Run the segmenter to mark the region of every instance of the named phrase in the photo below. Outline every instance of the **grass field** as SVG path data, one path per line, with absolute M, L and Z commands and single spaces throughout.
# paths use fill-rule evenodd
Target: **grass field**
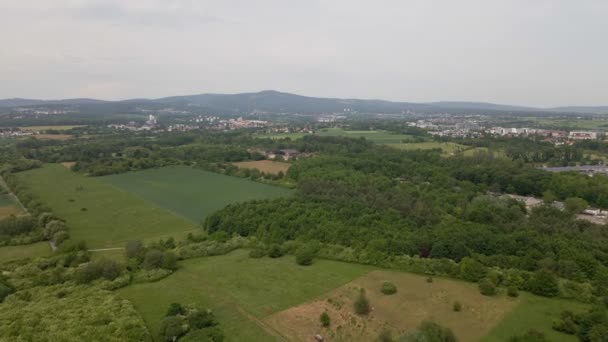
M 291 165 L 291 164 L 283 162 L 274 161 L 268 160 L 258 160 L 260 161 L 255 161 L 237 162 L 233 164 L 240 168 L 255 169 L 265 173 L 272 174 L 277 174 L 280 172 L 286 173 Z
M 342 136 L 354 138 L 358 138 L 362 137 L 375 143 L 382 144 L 395 144 L 400 143 L 404 140 L 411 140 L 412 136 L 403 134 L 394 134 L 384 131 L 350 131 L 339 128 L 326 128 L 315 132 L 315 135 L 322 136 Z M 257 137 L 262 138 L 280 139 L 287 138 L 294 140 L 299 139 L 308 134 L 302 133 L 278 133 L 276 134 L 265 134 L 257 135 Z
M 25 214 L 21 207 L 17 204 L 11 195 L 7 194 L 0 194 L 0 219 L 13 215 L 17 216 L 18 215 Z
M 423 142 L 419 143 L 405 143 L 389 144 L 389 146 L 404 150 L 420 150 L 441 149 L 443 155 L 451 155 L 463 152 L 471 148 L 468 146 L 462 145 L 450 142 L 443 143 L 439 142 Z
M 29 126 L 19 127 L 22 131 L 35 132 L 39 131 L 52 130 L 62 131 L 63 130 L 68 130 L 79 127 L 85 127 L 82 125 L 58 125 L 54 126 L 50 125 L 52 126 Z
M 213 309 L 226 332 L 227 341 L 267 341 L 277 337 L 277 332 L 265 322 L 264 318 L 274 313 L 313 299 L 368 272 L 371 268 L 366 266 L 323 260 L 316 261 L 312 266 L 304 267 L 296 265 L 293 257 L 252 259 L 248 257 L 248 250 L 238 250 L 227 255 L 187 260 L 180 263 L 180 269 L 174 274 L 156 283 L 139 284 L 122 289 L 118 291 L 121 296 L 132 301 L 145 320 L 154 335 L 157 335 L 159 324 L 169 304 L 175 301 L 184 304 L 194 303 Z
M 17 246 L 8 246 L 0 247 L 0 262 L 4 262 L 9 261 L 27 258 L 32 258 L 49 256 L 51 254 L 51 250 L 48 242 L 39 242 L 33 244 Z
M 65 220 L 73 240 L 85 240 L 90 248 L 123 247 L 125 242 L 130 239 L 150 239 L 173 234 L 176 238 L 188 231 L 193 231 L 199 228 L 186 219 L 176 216 L 137 197 L 92 177 L 86 177 L 71 171 L 59 164 L 51 164 L 41 168 L 27 171 L 17 174 L 33 191 L 46 204 L 50 207 L 57 216 Z
M 426 281 L 427 277 L 408 273 L 385 271 L 373 271 L 310 302 L 289 309 L 267 318 L 268 323 L 287 336 L 293 336 L 295 340 L 307 341 L 318 332 L 329 340 L 348 341 L 374 341 L 384 329 L 390 330 L 395 337 L 412 330 L 424 320 L 432 320 L 451 329 L 461 341 L 477 341 L 485 335 L 509 312 L 518 304 L 518 300 L 503 296 L 487 297 L 480 294 L 475 284 L 452 280 L 437 278 L 431 283 Z M 367 316 L 360 316 L 354 313 L 353 305 L 361 288 L 364 288 L 372 310 Z M 395 294 L 388 296 L 380 292 L 381 283 L 389 281 L 396 285 L 398 290 Z M 332 321 L 330 328 L 321 328 L 318 315 L 327 311 Z M 454 312 L 452 304 L 458 300 L 462 306 L 461 312 Z
M 72 135 L 64 134 L 35 134 L 30 136 L 37 139 L 46 140 L 66 140 L 71 139 L 74 137 Z
M 531 329 L 535 329 L 544 333 L 549 341 L 554 341 L 575 342 L 579 340 L 575 336 L 559 333 L 551 328 L 553 320 L 557 319 L 562 311 L 569 310 L 576 312 L 576 313 L 585 311 L 589 306 L 578 302 L 558 299 L 552 299 L 535 296 L 527 293 L 521 293 L 521 303 L 494 328 L 481 342 L 500 342 L 507 341 L 509 337 L 515 334 L 522 334 Z
M 290 195 L 290 190 L 283 188 L 260 183 L 246 179 L 222 175 L 183 166 L 176 166 L 107 176 L 100 179 L 104 182 L 128 192 L 171 212 L 186 218 L 195 223 L 200 223 L 205 216 L 232 203 L 257 199 L 271 198 Z

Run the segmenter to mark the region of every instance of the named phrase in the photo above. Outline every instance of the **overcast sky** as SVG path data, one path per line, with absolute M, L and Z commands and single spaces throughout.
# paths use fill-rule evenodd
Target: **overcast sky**
M 272 89 L 313 96 L 371 98 L 419 102 L 446 100 L 475 101 L 541 106 L 574 105 L 608 105 L 608 0 L 239 0 L 127 0 L 0 0 L 0 97 L 58 98 L 83 97 L 118 99 L 208 93 L 232 93 Z

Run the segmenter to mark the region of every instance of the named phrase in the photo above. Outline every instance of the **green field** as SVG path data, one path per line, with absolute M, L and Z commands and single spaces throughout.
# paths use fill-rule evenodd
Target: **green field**
M 0 207 L 7 206 L 15 205 L 16 204 L 11 196 L 7 194 L 0 194 Z
M 339 128 L 325 128 L 316 132 L 315 135 L 322 136 L 341 136 L 353 138 L 358 138 L 362 137 L 375 143 L 382 144 L 398 144 L 405 140 L 411 140 L 413 136 L 402 134 L 394 134 L 389 132 L 377 130 L 371 131 L 350 131 Z M 299 139 L 308 134 L 302 133 L 278 133 L 276 134 L 262 134 L 255 136 L 261 138 L 265 138 L 278 139 L 289 138 L 293 140 Z
M 0 262 L 3 262 L 28 258 L 45 257 L 51 255 L 51 250 L 48 242 L 40 242 L 32 244 L 26 245 L 12 246 L 8 246 L 0 247 Z
M 86 177 L 73 172 L 58 164 L 53 164 L 37 169 L 27 171 L 17 174 L 42 201 L 50 207 L 57 216 L 65 220 L 73 240 L 85 240 L 90 248 L 123 247 L 125 242 L 130 239 L 150 239 L 175 234 L 176 237 L 188 231 L 195 231 L 199 228 L 186 219 L 176 216 L 137 197 L 99 180 L 91 177 Z
M 232 203 L 257 199 L 263 199 L 289 195 L 291 191 L 280 187 L 264 184 L 241 178 L 227 176 L 183 166 L 176 166 L 107 176 L 100 178 L 103 182 L 114 186 L 137 196 L 156 205 L 188 219 L 193 222 L 200 223 L 205 216 Z
M 569 335 L 554 331 L 551 327 L 554 320 L 559 318 L 559 314 L 565 310 L 570 310 L 577 313 L 587 310 L 587 305 L 577 302 L 559 299 L 552 299 L 536 296 L 526 293 L 521 293 L 521 304 L 518 306 L 497 325 L 482 341 L 485 342 L 501 342 L 506 341 L 515 334 L 522 334 L 529 330 L 534 329 L 543 332 L 549 341 L 556 341 L 573 342 L 578 341 L 577 337 L 573 335 Z
M 422 142 L 420 143 L 402 143 L 390 144 L 390 146 L 400 149 L 405 150 L 423 150 L 440 149 L 442 150 L 442 154 L 447 156 L 463 152 L 471 148 L 471 147 L 450 142 L 440 143 L 442 142 Z
M 174 274 L 158 282 L 134 285 L 118 291 L 121 296 L 130 300 L 142 315 L 153 334 L 157 335 L 160 321 L 164 315 L 169 304 L 175 301 L 184 304 L 194 303 L 210 308 L 216 313 L 229 341 L 268 341 L 277 332 L 260 320 L 268 315 L 315 298 L 332 289 L 340 286 L 368 272 L 371 268 L 366 266 L 323 260 L 316 261 L 312 266 L 304 267 L 296 265 L 293 257 L 252 259 L 248 257 L 248 250 L 238 250 L 227 255 L 187 260 L 180 263 L 180 269 Z

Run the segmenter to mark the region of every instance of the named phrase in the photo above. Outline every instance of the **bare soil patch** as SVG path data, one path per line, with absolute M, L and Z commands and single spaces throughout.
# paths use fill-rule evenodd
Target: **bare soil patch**
M 269 174 L 277 174 L 280 172 L 286 173 L 290 166 L 289 163 L 280 162 L 268 160 L 261 160 L 257 161 L 237 162 L 233 164 L 240 168 L 257 169 L 262 172 Z
M 24 214 L 23 212 L 18 206 L 14 205 L 10 205 L 6 206 L 1 206 L 0 209 L 0 219 L 13 215 L 18 216 Z
M 70 169 L 77 163 L 75 162 L 63 162 L 60 164 L 66 168 Z
M 374 271 L 326 294 L 314 301 L 284 310 L 266 318 L 267 322 L 284 335 L 292 337 L 297 340 L 306 341 L 314 340 L 316 334 L 322 335 L 326 341 L 375 341 L 382 330 L 387 329 L 397 336 L 413 329 L 424 320 L 432 320 L 444 326 L 451 328 L 461 341 L 477 341 L 487 334 L 509 312 L 518 304 L 520 300 L 510 298 L 503 294 L 495 297 L 487 297 L 480 294 L 475 284 L 445 279 L 434 279 L 433 283 L 426 282 L 426 277 L 407 273 L 383 271 Z M 371 312 L 365 316 L 354 314 L 353 305 L 360 288 L 364 288 L 372 308 Z M 397 294 L 385 295 L 380 292 L 381 284 L 386 281 L 394 283 L 398 289 Z M 331 321 L 330 328 L 322 328 L 318 317 L 325 311 L 329 314 Z M 462 311 L 454 313 L 452 304 L 458 300 L 462 305 Z

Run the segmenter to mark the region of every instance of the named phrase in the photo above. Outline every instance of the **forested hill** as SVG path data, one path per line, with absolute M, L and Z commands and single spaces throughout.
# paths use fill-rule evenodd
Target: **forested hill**
M 311 97 L 270 90 L 260 92 L 232 94 L 205 94 L 167 97 L 155 99 L 131 99 L 119 101 L 105 101 L 85 98 L 79 99 L 51 100 L 22 99 L 18 98 L 0 100 L 0 107 L 45 106 L 75 106 L 82 105 L 98 107 L 108 110 L 118 105 L 123 111 L 125 106 L 149 108 L 153 109 L 165 106 L 180 108 L 200 108 L 221 113 L 246 113 L 257 112 L 313 114 L 350 112 L 400 114 L 408 111 L 425 112 L 476 112 L 480 113 L 505 112 L 551 112 L 607 114 L 608 106 L 585 107 L 578 106 L 551 108 L 538 108 L 477 102 L 438 102 L 426 103 L 398 102 L 370 99 L 354 99 Z

